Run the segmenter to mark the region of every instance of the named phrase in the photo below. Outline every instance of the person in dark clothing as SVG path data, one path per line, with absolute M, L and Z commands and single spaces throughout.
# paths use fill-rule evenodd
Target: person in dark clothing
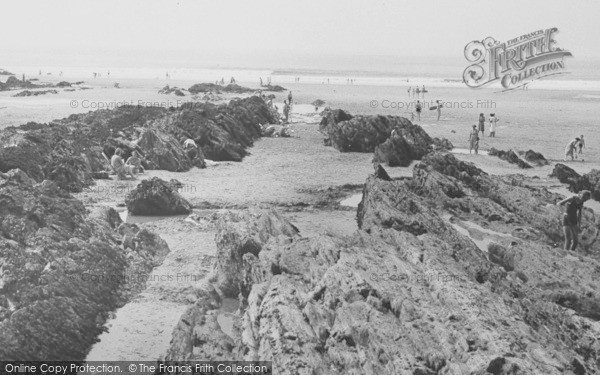
M 567 198 L 557 203 L 560 206 L 566 205 L 566 211 L 562 218 L 562 223 L 565 237 L 564 250 L 575 250 L 578 244 L 578 234 L 580 229 L 582 210 L 585 202 L 590 199 L 591 195 L 590 191 L 586 190 L 582 190 L 578 195 Z

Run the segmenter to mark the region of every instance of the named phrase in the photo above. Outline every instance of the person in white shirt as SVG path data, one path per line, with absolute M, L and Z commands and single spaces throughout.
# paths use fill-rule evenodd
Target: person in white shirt
M 495 137 L 496 131 L 496 124 L 499 120 L 495 115 L 494 113 L 490 113 L 489 124 L 490 122 L 490 137 Z

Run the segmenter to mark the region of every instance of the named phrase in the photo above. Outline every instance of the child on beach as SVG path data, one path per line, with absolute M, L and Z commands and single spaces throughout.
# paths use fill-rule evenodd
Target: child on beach
M 485 117 L 483 113 L 480 113 L 479 120 L 479 126 L 478 130 L 482 133 L 482 138 L 484 135 Z
M 496 124 L 499 120 L 495 115 L 494 113 L 490 113 L 489 124 L 490 122 L 490 132 L 489 136 L 491 137 L 495 137 L 496 131 Z
M 134 167 L 129 165 L 125 165 L 123 161 L 122 156 L 124 152 L 121 148 L 117 148 L 114 154 L 111 159 L 111 165 L 117 175 L 118 179 L 125 179 L 129 175 L 133 179 L 135 179 L 134 171 Z
M 582 150 L 585 146 L 584 136 L 582 135 L 581 134 L 578 146 L 579 147 L 578 154 L 582 155 Z
M 133 151 L 132 156 L 128 158 L 125 164 L 129 166 L 132 166 L 133 168 L 134 173 L 144 173 L 144 169 L 142 165 L 141 166 L 142 159 L 140 155 L 137 151 Z
M 479 136 L 479 132 L 476 125 L 473 125 L 469 138 L 469 143 L 470 147 L 469 152 L 471 155 L 471 151 L 474 150 L 476 155 L 478 154 Z
M 284 107 L 283 109 L 284 119 L 287 124 L 289 117 L 290 107 L 287 101 L 285 99 L 284 101 Z
M 566 204 L 566 211 L 562 218 L 562 222 L 564 234 L 565 235 L 564 250 L 575 250 L 578 244 L 578 234 L 580 230 L 582 211 L 584 203 L 591 198 L 591 192 L 587 190 L 582 190 L 578 195 L 567 198 L 557 203 L 558 206 L 562 206 Z
M 417 116 L 417 120 L 420 121 L 421 119 L 420 117 L 422 109 L 422 106 L 419 100 L 417 100 L 416 107 Z
M 573 162 L 575 156 L 574 153 L 578 144 L 580 140 L 580 138 L 575 138 L 574 140 L 570 141 L 567 145 L 565 149 L 565 156 L 564 161 L 567 161 L 567 157 L 571 156 L 570 157 Z

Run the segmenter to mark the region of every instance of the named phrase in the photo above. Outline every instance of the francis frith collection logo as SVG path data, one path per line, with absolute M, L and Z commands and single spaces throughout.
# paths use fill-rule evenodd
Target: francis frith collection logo
M 480 41 L 472 41 L 465 47 L 464 54 L 467 60 L 472 64 L 463 71 L 463 80 L 466 85 L 473 88 L 481 87 L 494 82 L 499 81 L 505 91 L 521 87 L 535 80 L 553 75 L 566 74 L 564 58 L 573 56 L 570 52 L 558 47 L 554 38 L 558 31 L 558 28 L 549 28 L 544 30 L 540 29 L 502 43 L 491 37 L 486 38 Z

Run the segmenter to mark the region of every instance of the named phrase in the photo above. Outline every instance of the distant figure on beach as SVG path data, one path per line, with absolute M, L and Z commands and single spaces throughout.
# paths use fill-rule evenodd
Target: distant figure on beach
M 479 132 L 476 125 L 473 125 L 469 138 L 469 144 L 470 146 L 469 151 L 470 155 L 473 149 L 474 150 L 476 155 L 478 154 L 479 138 Z
M 578 154 L 582 155 L 582 150 L 585 146 L 584 136 L 582 135 L 581 134 L 580 139 L 578 145 L 579 151 L 578 149 Z
M 40 68 L 38 75 L 40 75 L 41 77 L 42 73 L 41 69 Z
M 426 89 L 425 91 L 425 87 L 423 84 L 422 88 L 423 98 L 425 97 Z
M 260 86 L 262 87 L 263 86 L 263 82 L 262 77 L 259 77 L 260 81 Z
M 141 166 L 142 160 L 142 159 L 140 155 L 137 151 L 133 151 L 132 156 L 128 158 L 125 164 L 129 166 L 132 166 L 133 168 L 134 173 L 144 173 L 144 169 L 142 165 Z
M 410 99 L 411 95 L 411 87 L 409 87 L 407 91 L 408 92 L 408 96 Z
M 292 99 L 292 91 L 289 91 L 288 97 L 286 98 L 288 98 L 288 102 L 291 107 L 293 102 Z
M 420 121 L 421 119 L 420 117 L 422 109 L 422 105 L 419 100 L 417 100 L 416 107 L 417 116 L 417 120 Z
M 490 132 L 489 136 L 491 137 L 495 137 L 496 133 L 496 125 L 499 120 L 495 115 L 494 113 L 490 113 L 489 121 L 490 125 Z
M 97 78 L 97 74 L 95 71 L 93 74 L 94 78 Z
M 108 71 L 107 74 L 108 78 L 110 78 L 110 71 Z M 62 76 L 62 71 L 61 74 Z
M 436 111 L 437 109 L 437 121 L 441 120 L 440 119 L 441 113 L 441 109 L 442 105 L 439 100 L 436 100 L 437 106 Z
M 117 148 L 114 154 L 111 159 L 111 165 L 116 174 L 119 179 L 125 179 L 129 175 L 133 179 L 135 179 L 134 171 L 134 167 L 130 165 L 126 165 L 123 161 L 122 156 L 124 152 L 121 148 Z
M 484 136 L 485 124 L 485 117 L 483 113 L 480 113 L 479 118 L 479 125 L 478 130 L 482 133 L 482 137 Z
M 414 97 L 416 93 L 416 91 L 414 87 L 412 90 L 412 96 Z
M 224 78 L 223 76 L 220 82 L 221 85 L 224 85 L 224 81 L 225 83 Z
M 571 157 L 571 161 L 573 161 L 575 157 L 574 153 L 578 144 L 580 140 L 580 138 L 575 138 L 574 140 L 570 141 L 567 145 L 565 149 L 565 154 L 564 161 L 566 161 L 569 156 Z
M 234 77 L 231 77 L 230 82 L 231 84 L 235 84 L 236 82 Z
M 563 229 L 565 237 L 564 250 L 575 250 L 578 244 L 578 235 L 580 230 L 582 211 L 585 202 L 590 199 L 591 195 L 590 191 L 586 190 L 582 190 L 579 194 L 563 200 L 557 203 L 558 206 L 562 206 L 566 204 L 566 211 L 563 215 L 562 220 Z
M 287 101 L 285 99 L 284 101 L 284 107 L 283 109 L 284 119 L 286 123 L 288 122 L 290 110 L 290 107 Z

